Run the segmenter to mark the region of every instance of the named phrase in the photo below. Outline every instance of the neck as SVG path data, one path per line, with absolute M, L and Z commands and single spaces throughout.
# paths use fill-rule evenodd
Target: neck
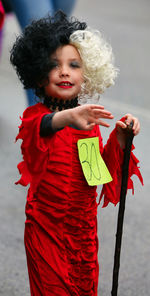
M 67 109 L 74 108 L 78 106 L 78 97 L 76 97 L 70 100 L 64 100 L 52 97 L 45 97 L 44 102 L 45 105 L 53 111 L 61 111 Z

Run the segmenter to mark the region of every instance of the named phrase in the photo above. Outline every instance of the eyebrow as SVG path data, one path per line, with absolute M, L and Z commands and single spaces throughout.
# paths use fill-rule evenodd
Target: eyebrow
M 80 63 L 80 59 L 78 58 L 70 58 L 69 61 L 79 61 Z M 52 57 L 51 60 L 60 61 L 58 60 L 61 60 L 56 57 Z
M 75 61 L 80 59 L 78 58 L 72 58 L 68 60 L 75 60 Z

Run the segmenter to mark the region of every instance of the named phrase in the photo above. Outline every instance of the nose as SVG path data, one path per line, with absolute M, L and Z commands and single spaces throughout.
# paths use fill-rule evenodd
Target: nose
M 69 69 L 67 65 L 62 65 L 60 69 L 60 74 L 59 72 L 60 76 L 61 77 L 63 77 L 71 75 L 69 73 Z

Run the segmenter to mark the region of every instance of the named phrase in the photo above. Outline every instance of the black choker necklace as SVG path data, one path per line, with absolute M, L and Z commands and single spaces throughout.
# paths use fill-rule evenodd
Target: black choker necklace
M 44 102 L 45 105 L 53 111 L 59 110 L 60 111 L 65 110 L 63 109 L 68 109 L 77 107 L 78 105 L 78 97 L 75 98 L 70 100 L 64 100 L 51 97 L 45 97 Z

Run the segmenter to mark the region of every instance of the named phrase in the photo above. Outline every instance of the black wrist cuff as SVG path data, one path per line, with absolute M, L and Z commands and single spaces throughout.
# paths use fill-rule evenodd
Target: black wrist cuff
M 43 117 L 41 121 L 40 130 L 40 136 L 43 137 L 49 136 L 49 135 L 58 131 L 62 129 L 63 128 L 57 129 L 53 129 L 52 126 L 52 122 L 53 116 L 54 116 L 56 112 L 52 112 L 54 113 L 47 114 L 44 116 Z

